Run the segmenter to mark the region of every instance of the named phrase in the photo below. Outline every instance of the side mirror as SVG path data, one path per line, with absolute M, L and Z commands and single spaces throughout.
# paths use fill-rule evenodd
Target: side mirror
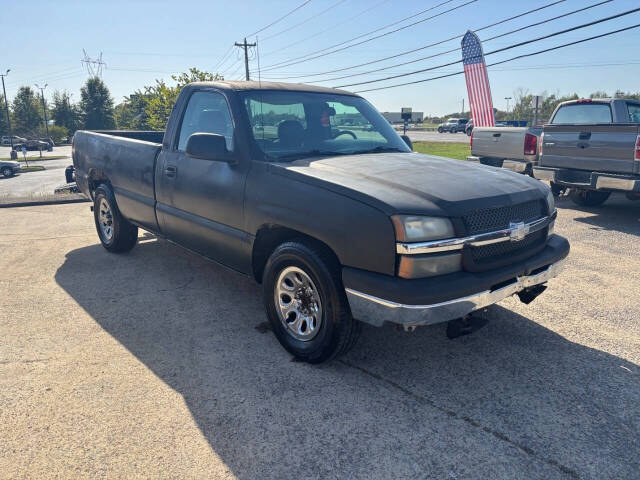
M 194 133 L 188 139 L 186 147 L 186 155 L 192 158 L 230 163 L 234 163 L 233 157 L 226 147 L 226 140 L 223 135 L 210 133 Z
M 412 142 L 408 136 L 406 135 L 402 135 L 401 137 L 403 140 L 412 151 L 413 151 L 413 146 Z

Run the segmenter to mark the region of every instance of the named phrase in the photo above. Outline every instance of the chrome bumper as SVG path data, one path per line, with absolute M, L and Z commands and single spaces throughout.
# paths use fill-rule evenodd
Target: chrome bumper
M 596 172 L 587 173 L 585 178 L 580 181 L 573 181 L 567 178 L 564 174 L 566 170 L 549 167 L 533 167 L 533 175 L 536 179 L 548 181 L 571 187 L 582 188 L 586 188 L 596 190 L 614 190 L 631 192 L 640 191 L 640 178 L 636 175 L 629 176 L 609 174 Z
M 510 296 L 528 288 L 542 284 L 555 277 L 563 267 L 565 260 L 563 259 L 547 267 L 544 271 L 528 276 L 518 277 L 511 283 L 495 290 L 487 290 L 469 296 L 431 305 L 406 305 L 383 299 L 347 288 L 346 293 L 354 318 L 379 327 L 385 322 L 390 322 L 409 327 L 428 325 L 444 322 L 462 317 L 474 311 L 496 303 Z

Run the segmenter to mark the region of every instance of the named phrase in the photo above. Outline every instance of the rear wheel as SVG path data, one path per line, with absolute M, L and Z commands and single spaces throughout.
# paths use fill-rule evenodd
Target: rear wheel
M 113 253 L 121 253 L 129 251 L 135 246 L 138 236 L 138 228 L 126 220 L 119 211 L 112 190 L 108 185 L 102 184 L 95 190 L 94 197 L 94 219 L 98 235 L 104 248 Z
M 340 268 L 333 256 L 322 248 L 298 241 L 281 244 L 271 255 L 264 270 L 263 281 L 263 292 L 266 311 L 273 330 L 277 338 L 284 348 L 300 360 L 312 363 L 320 363 L 345 353 L 354 345 L 361 331 L 361 324 L 352 318 L 340 275 Z
M 8 178 L 14 175 L 12 168 L 8 167 L 3 167 L 1 171 L 3 176 L 7 178 Z
M 598 206 L 603 204 L 609 197 L 611 192 L 606 192 L 590 190 L 572 189 L 570 196 L 572 201 L 576 204 L 580 206 Z

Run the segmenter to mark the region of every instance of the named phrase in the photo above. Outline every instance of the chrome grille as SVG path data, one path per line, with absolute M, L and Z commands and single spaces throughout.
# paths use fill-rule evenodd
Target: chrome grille
M 483 209 L 472 212 L 462 217 L 465 226 L 468 234 L 472 235 L 490 232 L 507 228 L 511 222 L 529 222 L 539 219 L 545 215 L 545 206 L 543 201 L 531 201 L 523 203 L 504 207 Z
M 477 247 L 470 247 L 469 249 L 473 262 L 479 264 L 500 260 L 510 255 L 517 256 L 529 249 L 535 252 L 535 248 L 540 245 L 545 241 L 547 234 L 547 229 L 542 230 L 531 234 L 518 242 L 503 242 Z

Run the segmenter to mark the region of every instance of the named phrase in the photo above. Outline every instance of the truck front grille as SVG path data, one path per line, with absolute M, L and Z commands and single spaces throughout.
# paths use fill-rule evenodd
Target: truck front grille
M 464 268 L 468 271 L 478 272 L 501 267 L 527 258 L 539 252 L 546 244 L 547 228 L 530 234 L 521 241 L 509 241 L 476 247 L 468 246 L 464 248 L 463 255 Z M 528 223 L 546 216 L 546 207 L 544 201 L 531 201 L 515 205 L 490 209 L 483 209 L 472 212 L 462 218 L 468 234 L 471 235 L 491 232 L 508 228 L 512 222 L 521 222 Z
M 544 202 L 538 200 L 504 207 L 483 209 L 472 212 L 462 217 L 462 219 L 469 235 L 491 232 L 507 228 L 511 222 L 530 222 L 545 216 L 545 207 Z

